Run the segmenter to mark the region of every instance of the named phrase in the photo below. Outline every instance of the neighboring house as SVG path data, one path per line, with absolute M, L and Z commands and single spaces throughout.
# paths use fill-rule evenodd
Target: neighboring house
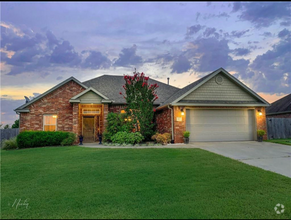
M 266 112 L 267 118 L 291 118 L 291 94 L 288 95 L 272 103 L 271 106 L 270 106 L 266 108 Z
M 159 99 L 153 103 L 156 109 L 155 118 L 157 126 L 157 130 L 162 133 L 167 132 L 171 133 L 175 143 L 183 143 L 183 131 L 188 130 L 191 132 L 190 137 L 190 141 L 233 141 L 256 140 L 257 136 L 256 133 L 257 129 L 262 129 L 266 130 L 266 122 L 265 107 L 269 106 L 269 103 L 222 68 L 220 68 L 195 82 L 181 89 L 172 86 L 149 78 L 149 84 L 158 83 L 159 87 L 157 91 Z M 123 91 L 124 80 L 122 76 L 105 75 L 86 81 L 82 83 L 73 77 L 71 77 L 29 102 L 14 110 L 20 114 L 20 130 L 53 130 L 70 131 L 79 135 L 83 134 L 84 140 L 93 141 L 97 140 L 97 135 L 105 130 L 106 119 L 108 112 L 119 112 L 126 107 L 125 99 L 118 93 Z

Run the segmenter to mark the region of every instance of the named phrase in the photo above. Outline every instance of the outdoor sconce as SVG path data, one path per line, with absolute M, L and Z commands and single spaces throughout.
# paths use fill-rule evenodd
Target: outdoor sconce
M 260 116 L 264 114 L 260 111 L 262 110 L 258 110 Z
M 53 115 L 53 118 L 57 118 L 57 115 Z
M 182 117 L 184 114 L 184 110 L 185 109 L 181 108 L 181 113 Z
M 121 113 L 122 114 L 126 113 L 125 110 L 121 110 L 120 114 Z

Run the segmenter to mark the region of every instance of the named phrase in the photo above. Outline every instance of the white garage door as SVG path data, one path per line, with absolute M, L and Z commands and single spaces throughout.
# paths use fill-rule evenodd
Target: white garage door
M 194 110 L 186 109 L 186 129 L 191 132 L 190 135 L 190 141 L 241 141 L 254 140 L 255 135 L 254 132 L 254 126 L 255 122 L 254 117 L 254 110 L 240 109 L 241 110 L 233 109 L 220 109 L 204 109 Z

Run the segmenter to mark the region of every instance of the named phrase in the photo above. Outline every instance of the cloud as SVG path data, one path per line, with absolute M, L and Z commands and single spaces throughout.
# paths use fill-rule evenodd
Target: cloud
M 250 54 L 251 51 L 249 49 L 245 48 L 237 48 L 233 50 L 232 53 L 237 56 L 245 56 L 249 54 Z
M 238 3 L 233 5 L 233 10 L 231 11 L 235 12 L 239 11 L 242 13 L 239 15 L 239 19 L 251 22 L 255 27 L 259 28 L 264 27 L 268 27 L 275 23 L 278 20 L 283 20 L 283 22 L 288 22 L 290 18 L 291 8 L 291 3 L 289 2 L 253 2 L 249 3 Z
M 25 99 L 21 100 L 12 100 L 14 99 L 5 98 L 1 97 L 1 113 L 3 114 L 1 118 L 1 124 L 8 124 L 12 125 L 14 122 L 14 121 L 18 119 L 20 117 L 12 110 L 24 104 L 25 104 Z
M 186 72 L 191 68 L 191 64 L 190 62 L 185 56 L 181 55 L 177 57 L 174 62 L 171 68 L 172 68 L 172 73 L 181 73 Z
M 55 79 L 57 80 L 62 80 L 63 78 L 64 77 L 60 76 Z
M 208 37 L 213 34 L 215 33 L 216 29 L 214 28 L 206 28 L 206 29 L 203 34 L 203 36 Z
M 233 31 L 231 32 L 231 36 L 234 37 L 239 38 L 246 34 L 248 31 L 249 33 L 249 29 L 241 31 Z
M 285 35 L 286 37 L 281 39 L 277 44 L 273 45 L 271 50 L 269 50 L 265 53 L 256 57 L 256 58 L 250 66 L 252 70 L 256 73 L 254 77 L 257 77 L 256 85 L 256 90 L 259 92 L 267 92 L 272 94 L 277 93 L 290 93 L 291 87 L 291 69 L 290 64 L 291 50 L 290 52 L 291 44 L 291 35 Z
M 44 78 L 49 75 L 48 68 L 59 67 L 79 67 L 91 69 L 107 68 L 111 65 L 111 61 L 105 56 L 100 53 L 102 52 L 89 51 L 89 56 L 85 58 L 83 63 L 83 56 L 76 51 L 69 41 L 57 39 L 57 37 L 48 29 L 44 35 L 27 30 L 23 31 L 12 26 L 5 25 L 1 25 L 1 61 L 10 66 L 10 71 L 6 74 L 14 76 L 26 72 L 38 71 L 39 77 Z M 8 53 L 11 55 L 8 57 Z
M 71 45 L 69 41 L 63 41 L 62 43 L 57 45 L 50 56 L 50 61 L 51 63 L 64 64 L 68 64 L 74 66 L 76 66 L 81 63 L 81 58 L 78 53 L 74 51 L 74 47 Z
M 291 21 L 284 21 L 279 24 L 282 26 L 287 26 L 287 27 L 291 25 Z
M 262 36 L 267 37 L 272 37 L 274 35 L 270 32 L 264 32 L 262 35 Z
M 82 64 L 82 68 L 100 69 L 105 69 L 110 67 L 111 65 L 111 61 L 105 56 L 101 54 L 103 53 L 96 51 L 84 51 L 81 53 L 89 53 L 89 55 L 84 61 Z
M 124 66 L 124 67 L 132 65 L 137 65 L 142 63 L 142 57 L 137 55 L 136 54 L 137 47 L 138 46 L 134 45 L 130 48 L 126 48 L 122 49 L 121 53 L 119 54 L 119 58 L 114 62 L 114 66 Z
M 285 28 L 286 29 L 284 29 L 278 33 L 278 37 L 281 38 L 283 38 L 287 36 L 290 36 L 291 32 Z
M 199 24 L 195 25 L 194 25 L 187 28 L 186 38 L 187 38 L 197 33 L 205 27 L 206 26 L 202 26 Z

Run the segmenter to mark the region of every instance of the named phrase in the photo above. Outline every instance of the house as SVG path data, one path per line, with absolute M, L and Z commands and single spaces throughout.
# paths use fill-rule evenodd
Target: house
M 154 103 L 154 107 L 156 108 L 155 119 L 157 126 L 157 130 L 162 133 L 167 132 L 171 133 L 175 143 L 183 143 L 183 131 L 188 130 L 191 132 L 190 137 L 190 141 L 233 141 L 256 140 L 257 137 L 256 132 L 260 128 L 266 130 L 266 121 L 265 108 L 269 106 L 269 103 L 225 70 L 221 68 L 181 89 L 175 87 L 149 78 L 149 84 L 157 83 L 159 86 L 157 93 L 159 97 Z M 87 141 L 93 141 L 97 139 L 97 135 L 105 130 L 106 119 L 108 112 L 120 112 L 126 107 L 125 99 L 118 93 L 123 90 L 124 81 L 123 76 L 104 75 L 84 82 L 79 81 L 72 76 L 29 102 L 22 105 L 15 110 L 20 116 L 20 131 L 29 130 L 53 130 L 70 131 L 78 134 L 82 134 Z
M 291 118 L 291 92 L 290 94 L 274 102 L 268 107 L 266 109 L 266 114 L 267 118 Z

